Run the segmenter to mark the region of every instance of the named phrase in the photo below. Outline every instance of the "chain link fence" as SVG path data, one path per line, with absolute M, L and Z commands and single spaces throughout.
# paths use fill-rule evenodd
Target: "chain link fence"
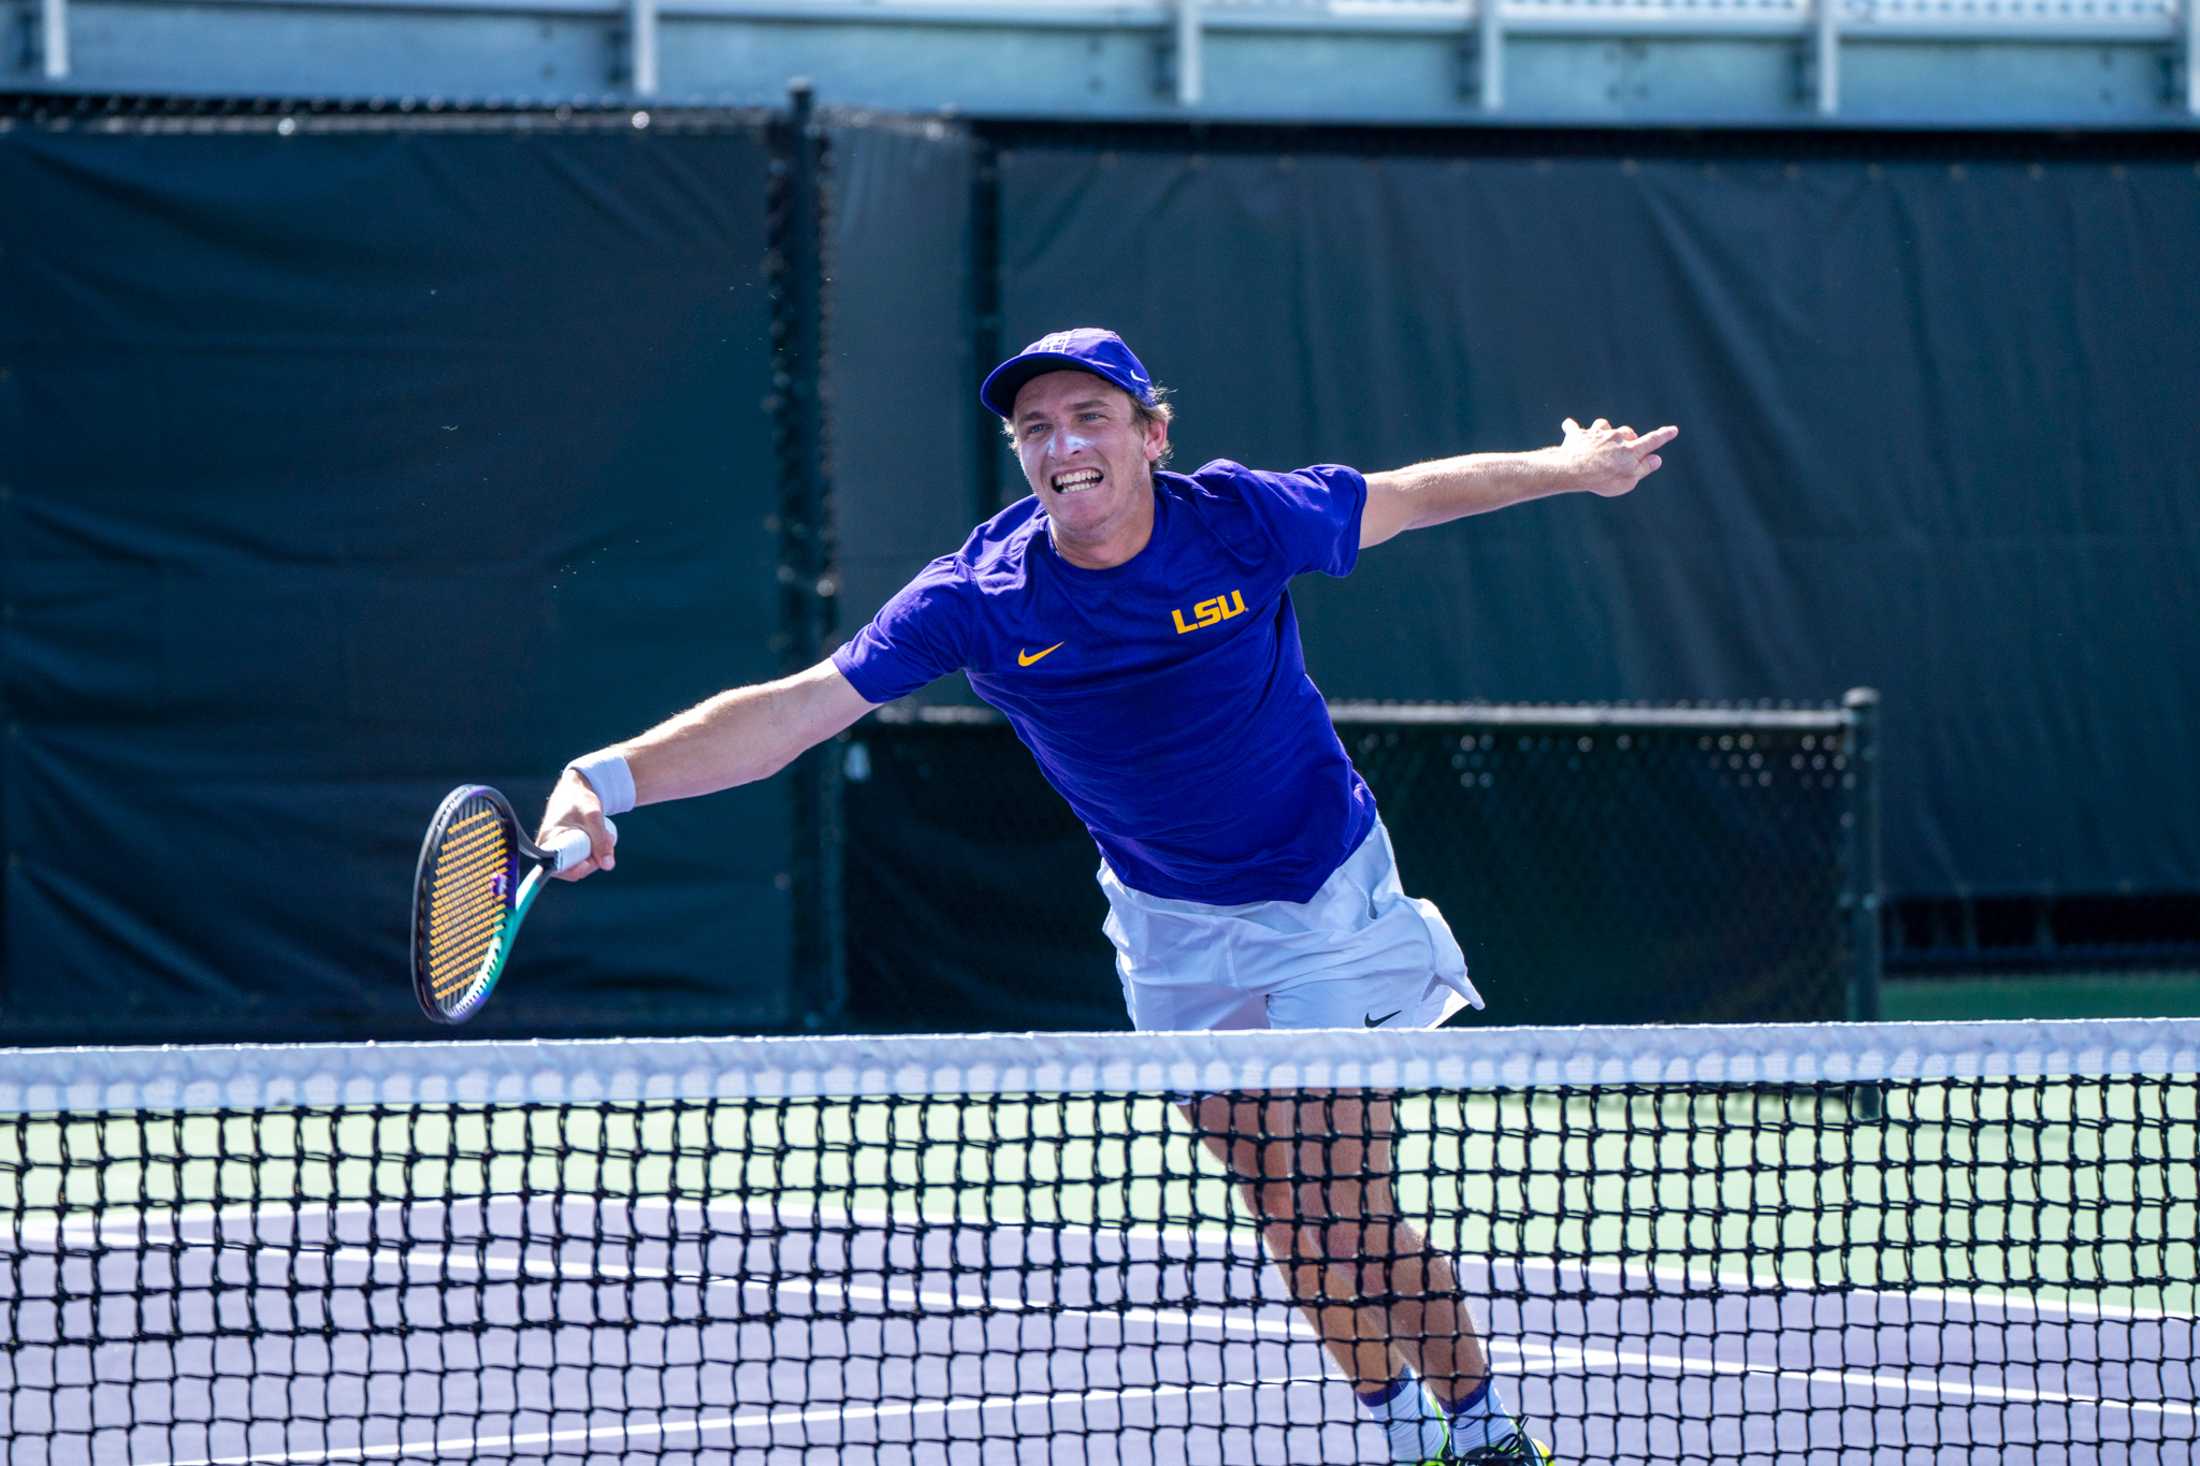
M 1461 1021 L 1511 1024 L 1812 1020 L 1873 1014 L 1879 965 L 1875 699 L 1859 692 L 1838 709 L 1340 704 L 1332 708 L 1340 736 L 1383 808 L 1407 891 L 1436 901 L 1457 933 L 1489 1009 Z M 856 1027 L 908 1029 L 1123 1027 L 1092 843 L 1003 722 L 986 709 L 890 709 L 848 739 L 843 750 L 849 1018 Z

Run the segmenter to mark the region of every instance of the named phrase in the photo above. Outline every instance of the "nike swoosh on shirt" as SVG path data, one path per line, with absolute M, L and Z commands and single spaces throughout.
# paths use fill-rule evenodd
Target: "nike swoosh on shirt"
M 1363 1015 L 1363 1025 L 1368 1028 L 1381 1026 L 1398 1015 L 1403 1010 L 1394 1010 L 1379 1017 Z
M 1035 653 L 1020 650 L 1018 656 L 1018 664 L 1022 667 L 1029 667 L 1057 650 L 1067 643 L 1059 642 Z

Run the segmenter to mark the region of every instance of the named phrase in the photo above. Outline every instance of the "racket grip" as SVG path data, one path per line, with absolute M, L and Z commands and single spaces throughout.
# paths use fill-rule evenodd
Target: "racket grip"
M 591 853 L 592 845 L 587 831 L 582 829 L 570 829 L 560 834 L 551 844 L 548 852 L 552 858 L 551 868 L 554 873 L 561 873 L 585 861 Z M 617 838 L 616 826 L 607 818 L 604 824 L 615 845 Z

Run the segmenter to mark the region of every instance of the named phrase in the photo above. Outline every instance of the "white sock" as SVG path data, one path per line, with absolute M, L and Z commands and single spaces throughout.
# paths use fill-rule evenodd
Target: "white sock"
M 1444 1416 L 1410 1369 L 1379 1391 L 1359 1394 L 1362 1405 L 1383 1427 L 1394 1466 L 1417 1466 L 1442 1458 L 1447 1437 Z
M 1499 1444 L 1519 1432 L 1519 1426 L 1504 1406 L 1493 1379 L 1487 1379 L 1481 1387 L 1449 1411 L 1452 1448 L 1455 1454 L 1462 1455 L 1475 1449 Z

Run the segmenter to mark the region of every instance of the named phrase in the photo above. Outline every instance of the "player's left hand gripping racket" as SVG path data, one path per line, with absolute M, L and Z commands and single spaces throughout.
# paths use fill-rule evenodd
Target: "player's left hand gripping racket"
M 413 906 L 412 970 L 416 995 L 426 1017 L 449 1025 L 464 1022 L 486 1002 L 506 964 L 516 933 L 548 874 L 565 870 L 587 859 L 592 848 L 585 830 L 568 830 L 546 851 L 523 835 L 508 801 L 493 787 L 470 785 L 453 790 L 442 802 L 428 830 L 419 858 Z

